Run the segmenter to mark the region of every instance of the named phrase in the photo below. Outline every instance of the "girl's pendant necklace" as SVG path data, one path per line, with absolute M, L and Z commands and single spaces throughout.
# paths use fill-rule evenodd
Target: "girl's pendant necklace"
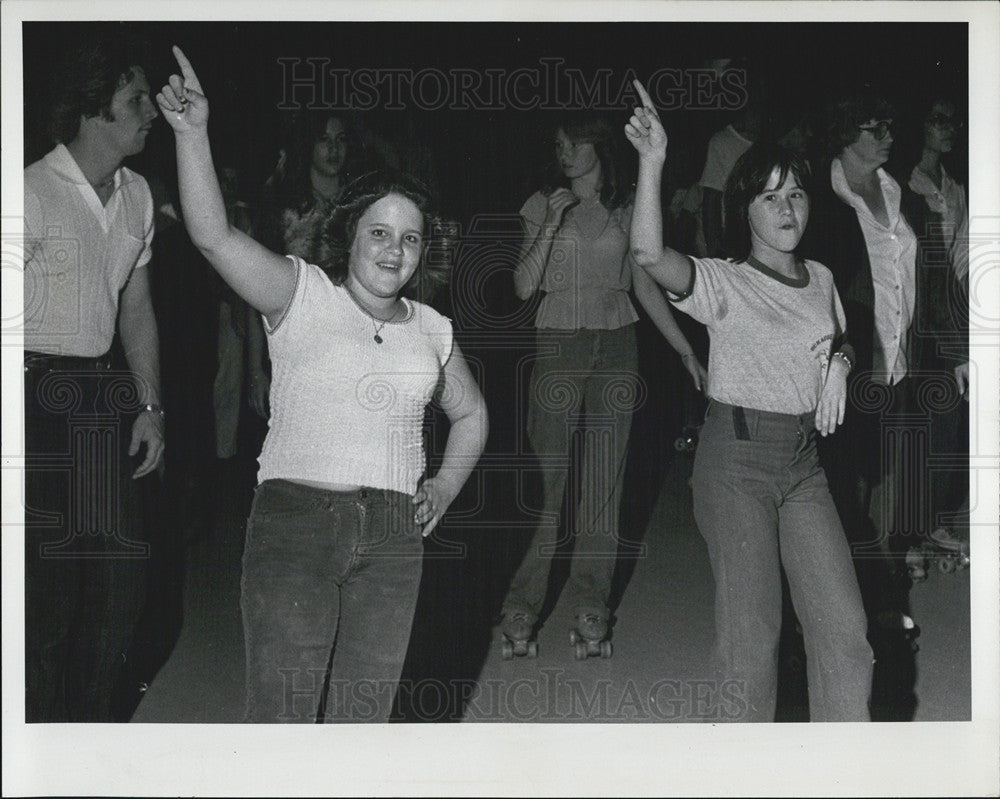
M 388 318 L 383 320 L 376 317 L 360 302 L 349 287 L 345 283 L 345 287 L 354 304 L 371 320 L 374 331 L 373 341 L 377 344 L 381 345 L 384 340 L 380 334 L 385 325 L 391 321 L 394 321 L 398 314 L 398 310 L 394 309 L 393 314 Z

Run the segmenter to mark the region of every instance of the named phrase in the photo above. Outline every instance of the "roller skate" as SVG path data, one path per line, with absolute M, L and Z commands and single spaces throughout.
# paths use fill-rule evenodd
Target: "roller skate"
M 970 563 L 969 545 L 967 541 L 952 537 L 947 527 L 938 527 L 929 535 L 928 540 L 918 547 L 911 548 L 906 554 L 906 563 L 911 578 L 915 583 L 927 579 L 927 572 L 932 561 L 936 562 L 939 571 L 945 575 L 968 567 Z
M 503 624 L 501 629 L 503 637 L 502 644 L 502 656 L 504 660 L 510 660 L 517 656 L 526 656 L 534 659 L 537 655 L 537 642 L 534 638 L 536 617 L 528 611 L 519 610 L 505 611 Z
M 584 612 L 576 615 L 576 627 L 570 630 L 570 642 L 574 647 L 576 660 L 584 660 L 591 656 L 599 656 L 603 658 L 610 658 L 612 654 L 612 643 L 606 639 L 608 631 L 608 620 L 597 613 Z
M 970 563 L 969 542 L 954 538 L 946 527 L 938 527 L 930 534 L 927 546 L 928 556 L 937 560 L 938 569 L 942 573 L 946 574 L 968 567 Z

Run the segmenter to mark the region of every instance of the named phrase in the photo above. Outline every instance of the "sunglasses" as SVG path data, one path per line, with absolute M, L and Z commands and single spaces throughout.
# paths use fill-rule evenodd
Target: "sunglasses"
M 859 125 L 859 130 L 871 132 L 876 140 L 881 141 L 887 136 L 893 124 L 892 120 L 881 120 L 872 125 Z
M 927 118 L 927 123 L 941 128 L 948 127 L 959 129 L 963 128 L 963 122 L 951 116 L 941 113 L 934 113 Z

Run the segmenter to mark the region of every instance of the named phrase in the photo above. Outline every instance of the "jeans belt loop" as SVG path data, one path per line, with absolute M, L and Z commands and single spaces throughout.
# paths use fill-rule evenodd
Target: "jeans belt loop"
M 750 436 L 746 418 L 745 409 L 741 406 L 734 406 L 732 410 L 734 427 L 734 432 L 737 440 L 750 441 Z

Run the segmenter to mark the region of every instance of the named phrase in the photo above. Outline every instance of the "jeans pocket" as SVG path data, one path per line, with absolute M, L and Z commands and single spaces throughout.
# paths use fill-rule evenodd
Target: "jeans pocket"
M 251 510 L 251 517 L 262 524 L 278 520 L 290 519 L 311 513 L 318 507 L 316 500 L 303 495 L 292 486 L 282 481 L 266 481 L 257 487 Z

